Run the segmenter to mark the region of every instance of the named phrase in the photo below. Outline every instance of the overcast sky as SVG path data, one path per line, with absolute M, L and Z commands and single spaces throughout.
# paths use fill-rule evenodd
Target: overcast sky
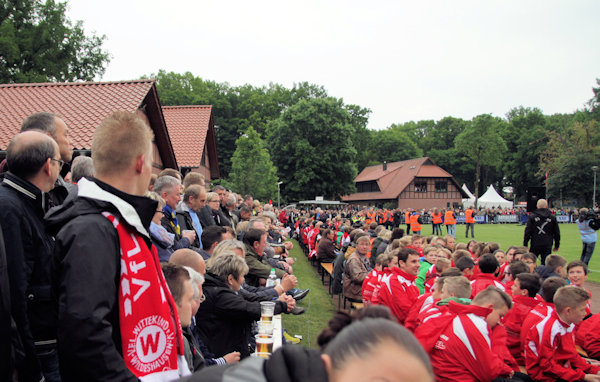
M 600 1 L 555 0 L 504 0 L 320 1 L 256 1 L 106 0 L 97 3 L 86 0 L 69 0 L 68 16 L 72 20 L 83 20 L 86 31 L 106 35 L 105 49 L 113 56 L 102 80 L 109 81 L 136 79 L 145 74 L 155 73 L 160 69 L 181 73 L 189 71 L 200 78 L 237 85 L 248 84 L 260 86 L 273 82 L 289 86 L 302 81 L 323 85 L 331 95 L 371 109 L 369 128 L 382 129 L 394 123 L 428 119 L 438 120 L 448 115 L 468 119 L 487 112 L 502 117 L 512 108 L 520 105 L 540 108 L 546 114 L 569 113 L 581 108 L 593 94 L 591 90 L 600 74 Z

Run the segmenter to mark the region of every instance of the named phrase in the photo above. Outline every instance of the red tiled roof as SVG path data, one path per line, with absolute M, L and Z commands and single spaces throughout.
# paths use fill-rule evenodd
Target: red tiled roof
M 69 128 L 70 138 L 74 149 L 90 149 L 93 133 L 101 120 L 117 110 L 135 111 L 140 107 L 153 85 L 155 80 L 137 80 L 124 82 L 94 82 L 60 83 L 8 84 L 0 85 L 0 149 L 5 150 L 11 138 L 19 132 L 21 124 L 26 117 L 32 113 L 44 111 L 54 113 L 61 116 Z
M 184 167 L 199 167 L 201 162 L 207 135 L 210 125 L 212 106 L 192 105 L 190 106 L 163 106 L 163 112 L 167 127 L 179 166 Z
M 460 188 L 452 176 L 452 175 L 441 168 L 435 165 L 431 159 L 427 157 L 423 157 L 404 161 L 389 163 L 385 172 L 382 164 L 374 166 L 367 167 L 356 177 L 355 183 L 376 180 L 381 192 L 356 193 L 342 197 L 342 200 L 347 201 L 374 200 L 396 199 L 415 177 L 440 177 L 449 178 Z

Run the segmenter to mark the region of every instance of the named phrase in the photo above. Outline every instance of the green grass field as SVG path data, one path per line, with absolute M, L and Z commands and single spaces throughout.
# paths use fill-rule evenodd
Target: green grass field
M 327 287 L 322 285 L 321 279 L 316 270 L 310 263 L 298 245 L 294 240 L 294 247 L 291 252 L 291 256 L 295 258 L 296 262 L 293 267 L 294 273 L 299 280 L 298 287 L 303 289 L 310 288 L 310 293 L 302 300 L 297 304 L 305 309 L 305 313 L 301 315 L 296 316 L 288 314 L 283 315 L 283 327 L 292 335 L 302 335 L 303 337 L 301 344 L 310 348 L 318 348 L 317 341 L 317 336 L 323 329 L 327 327 L 327 323 L 334 313 L 335 309 L 332 298 L 328 293 Z
M 503 250 L 512 245 L 522 245 L 525 226 L 512 224 L 485 224 L 485 225 L 475 225 L 475 240 L 487 242 L 491 241 L 498 242 Z M 579 231 L 576 224 L 560 224 L 561 237 L 560 248 L 557 253 L 565 257 L 568 261 L 579 260 L 582 248 Z M 600 282 L 600 255 L 595 254 L 592 258 L 590 265 L 589 281 Z M 456 235 L 457 242 L 467 242 L 469 239 L 464 238 L 465 230 L 465 225 L 458 225 Z M 422 234 L 429 234 L 431 227 L 423 226 Z
M 335 306 L 326 286 L 322 285 L 320 276 L 302 252 L 296 242 L 291 254 L 296 260 L 294 267 L 294 273 L 298 278 L 300 288 L 310 288 L 311 291 L 305 299 L 299 302 L 298 306 L 304 307 L 306 312 L 300 316 L 283 315 L 283 325 L 291 335 L 298 334 L 303 336 L 302 344 L 307 347 L 318 348 L 316 341 L 318 335 L 327 325 L 335 310 Z M 494 241 L 499 243 L 503 250 L 512 245 L 522 245 L 524 226 L 511 224 L 486 225 L 475 225 L 475 239 L 484 242 Z M 561 245 L 558 253 L 563 256 L 569 261 L 579 259 L 581 252 L 581 242 L 579 232 L 575 224 L 560 224 L 561 234 Z M 600 255 L 596 254 L 592 258 L 590 265 L 589 281 L 600 282 Z M 465 243 L 469 240 L 464 237 L 465 225 L 457 225 L 456 241 Z M 423 226 L 422 233 L 426 235 L 430 233 L 431 226 Z

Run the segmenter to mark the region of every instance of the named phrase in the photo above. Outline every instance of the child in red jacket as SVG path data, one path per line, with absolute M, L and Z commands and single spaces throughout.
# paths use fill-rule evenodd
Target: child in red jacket
M 520 335 L 523 322 L 530 311 L 538 305 L 539 301 L 535 297 L 541 286 L 541 280 L 538 274 L 522 273 L 517 275 L 512 287 L 513 307 L 503 319 L 503 323 L 507 333 L 507 347 L 511 354 L 519 365 L 525 365 L 523 354 Z
M 431 362 L 437 381 L 490 381 L 501 376 L 513 378 L 514 372 L 492 348 L 491 330 L 508 311 L 512 305 L 510 297 L 504 292 L 492 286 L 478 294 L 471 305 L 462 305 L 453 301 L 449 302 L 448 313 L 423 323 L 416 332 L 416 336 L 430 356 Z
M 589 364 L 576 352 L 573 330 L 576 324 L 580 323 L 585 316 L 586 304 L 589 299 L 589 294 L 581 287 L 565 286 L 560 288 L 555 294 L 554 299 L 555 310 L 549 315 L 529 330 L 526 341 L 526 345 L 524 350 L 528 375 L 536 381 L 549 382 L 558 380 L 573 381 L 600 381 L 600 367 Z
M 485 254 L 479 258 L 478 264 L 480 272 L 475 277 L 471 283 L 472 287 L 471 297 L 472 299 L 481 291 L 485 290 L 488 286 L 493 285 L 505 292 L 505 286 L 495 279 L 495 274 L 499 268 L 498 260 L 491 254 Z

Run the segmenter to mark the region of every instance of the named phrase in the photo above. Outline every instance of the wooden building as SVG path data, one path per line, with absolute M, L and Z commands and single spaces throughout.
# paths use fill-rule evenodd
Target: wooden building
M 436 165 L 430 158 L 424 157 L 399 162 L 385 163 L 379 165 L 366 167 L 355 179 L 357 193 L 342 197 L 343 201 L 356 205 L 381 207 L 385 204 L 393 203 L 394 206 L 402 209 L 409 208 L 421 209 L 457 207 L 461 205 L 462 199 L 467 196 L 452 175 Z
M 153 152 L 153 172 L 158 173 L 164 168 L 178 168 L 176 157 L 169 136 L 154 80 L 137 80 L 133 81 L 113 82 L 38 83 L 20 84 L 0 84 L 0 157 L 4 157 L 5 151 L 11 138 L 19 132 L 23 120 L 31 114 L 38 112 L 49 112 L 60 116 L 65 122 L 69 130 L 69 135 L 74 151 L 74 155 L 91 155 L 91 144 L 94 131 L 101 121 L 115 111 L 123 111 L 138 112 L 148 123 L 154 133 Z

